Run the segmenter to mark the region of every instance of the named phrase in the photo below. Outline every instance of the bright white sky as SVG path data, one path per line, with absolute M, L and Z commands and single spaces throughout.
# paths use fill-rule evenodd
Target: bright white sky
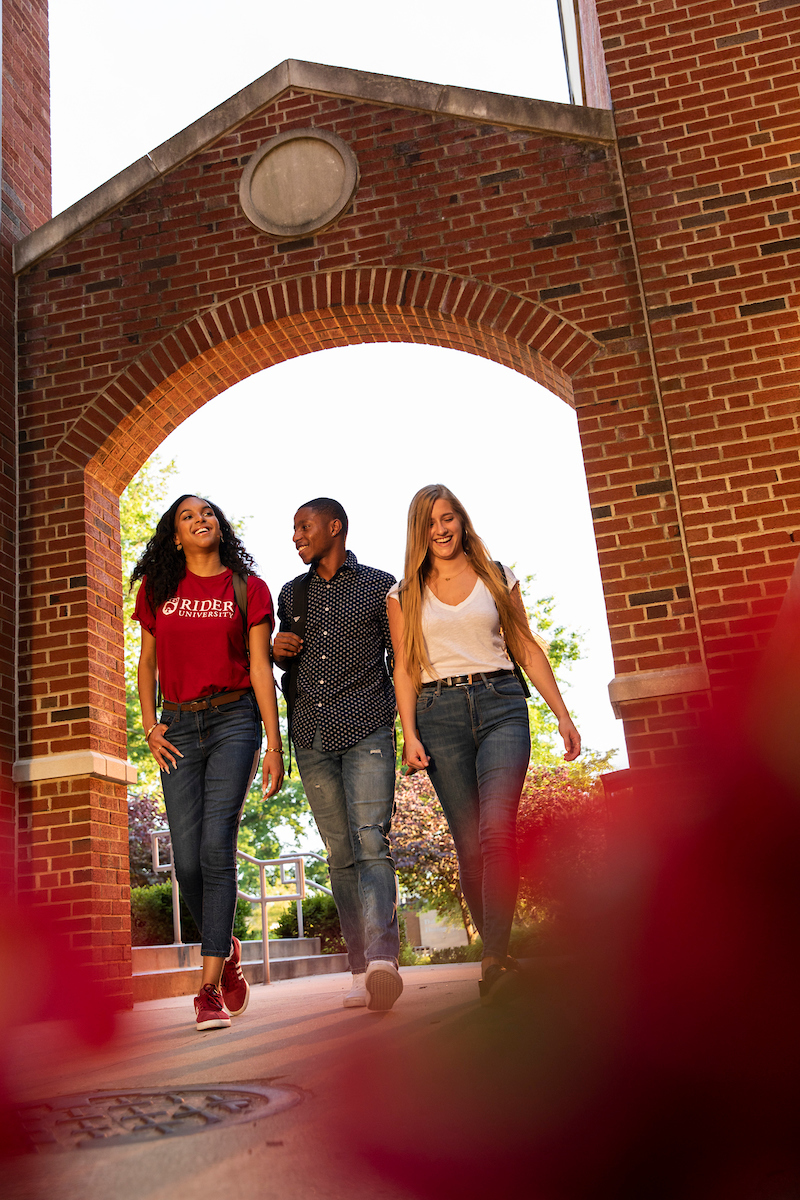
M 162 444 L 160 458 L 178 463 L 175 491 L 199 491 L 235 517 L 248 517 L 245 539 L 273 592 L 303 568 L 291 545 L 292 514 L 303 501 L 324 493 L 340 499 L 351 517 L 350 547 L 362 561 L 401 574 L 407 506 L 421 484 L 443 481 L 462 499 L 493 556 L 536 576 L 535 595 L 555 595 L 558 621 L 585 634 L 585 660 L 573 669 L 567 698 L 588 748 L 622 747 L 622 725 L 614 720 L 606 692 L 613 668 L 575 415 L 565 404 L 519 374 L 468 354 L 421 346 L 367 345 L 302 356 L 250 378 L 201 409 Z M 393 8 L 359 0 L 337 5 L 308 0 L 302 8 L 261 0 L 136 0 L 50 0 L 54 213 L 60 211 L 288 57 L 466 87 L 567 102 L 556 0 L 507 0 L 491 11 L 479 0 L 409 0 Z M 622 748 L 614 765 L 627 765 Z

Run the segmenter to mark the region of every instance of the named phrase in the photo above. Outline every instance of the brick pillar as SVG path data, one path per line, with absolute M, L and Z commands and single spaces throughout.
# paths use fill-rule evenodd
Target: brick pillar
M 770 632 L 797 554 L 800 499 L 800 423 L 794 379 L 800 342 L 796 223 L 800 206 L 800 162 L 796 141 L 800 6 L 795 0 L 707 0 L 703 3 L 597 0 L 596 5 L 617 130 L 621 174 L 625 187 L 662 416 L 673 465 L 687 548 L 691 583 L 712 690 L 729 686 L 752 662 Z M 621 703 L 626 718 L 655 733 L 653 704 L 632 696 Z
M 24 585 L 20 605 L 20 755 L 14 770 L 20 786 L 20 887 L 38 903 L 46 904 L 75 953 L 106 981 L 122 1004 L 130 1003 L 130 927 L 126 785 L 136 775 L 125 763 L 126 743 L 118 497 L 89 474 L 77 471 L 45 446 L 38 445 L 25 456 L 41 457 L 41 468 L 28 467 L 29 486 L 23 508 L 21 544 Z
M 10 254 L 14 243 L 50 218 L 51 210 L 48 25 L 47 0 L 2 0 L 2 212 L 0 216 L 0 872 L 5 879 L 13 876 L 16 864 L 16 799 L 12 776 L 15 747 L 15 677 L 16 545 L 17 505 L 15 335 L 15 288 Z

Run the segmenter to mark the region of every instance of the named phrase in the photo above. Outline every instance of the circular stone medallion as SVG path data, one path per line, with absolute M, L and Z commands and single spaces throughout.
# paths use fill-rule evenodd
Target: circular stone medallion
M 348 206 L 358 186 L 358 167 L 354 153 L 340 137 L 327 131 L 312 127 L 288 131 L 276 136 L 258 149 L 247 164 L 240 183 L 240 202 L 247 217 L 256 227 L 277 237 L 298 238 L 321 230 L 337 219 Z

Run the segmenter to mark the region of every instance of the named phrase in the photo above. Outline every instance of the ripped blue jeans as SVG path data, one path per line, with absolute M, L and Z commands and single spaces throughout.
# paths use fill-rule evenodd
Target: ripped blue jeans
M 384 726 L 343 752 L 323 751 L 318 731 L 311 748 L 295 747 L 295 756 L 308 801 L 327 851 L 331 885 L 348 951 L 351 972 L 361 973 L 372 960 L 386 960 L 398 964 L 399 946 L 396 875 L 388 838 L 394 807 L 395 751 L 393 729 Z

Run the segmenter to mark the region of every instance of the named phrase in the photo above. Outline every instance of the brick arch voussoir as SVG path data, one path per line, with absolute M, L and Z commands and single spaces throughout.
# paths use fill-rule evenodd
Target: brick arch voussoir
M 121 491 L 162 439 L 202 405 L 237 382 L 276 363 L 313 351 L 366 342 L 415 342 L 453 348 L 485 357 L 525 374 L 572 404 L 571 378 L 604 348 L 586 332 L 543 304 L 482 281 L 419 269 L 364 267 L 312 275 L 265 285 L 194 317 L 142 353 L 93 400 L 65 434 L 58 446 L 59 454 Z

